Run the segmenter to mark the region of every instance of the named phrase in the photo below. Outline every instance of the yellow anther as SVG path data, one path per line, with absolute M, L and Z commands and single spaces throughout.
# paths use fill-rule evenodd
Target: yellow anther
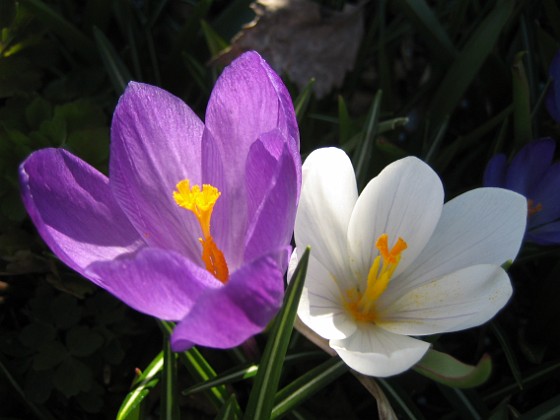
M 173 191 L 173 198 L 178 205 L 190 211 L 196 216 L 202 231 L 202 237 L 199 239 L 202 246 L 202 259 L 208 271 L 213 274 L 216 278 L 224 283 L 227 281 L 229 274 L 227 263 L 222 252 L 215 243 L 211 235 L 210 224 L 212 214 L 214 206 L 221 193 L 217 188 L 209 184 L 203 184 L 202 190 L 199 185 L 190 186 L 190 181 L 187 179 L 181 181 L 176 185 L 177 191 Z
M 368 274 L 366 290 L 362 292 L 354 289 L 347 291 L 346 307 L 356 320 L 361 321 L 373 322 L 376 318 L 375 307 L 375 303 L 384 292 L 388 286 L 391 279 L 400 261 L 402 252 L 407 248 L 407 244 L 400 236 L 393 247 L 389 251 L 388 242 L 388 234 L 383 234 L 376 240 L 376 247 L 379 251 L 379 255 L 374 259 Z
M 528 217 L 530 217 L 537 213 L 541 211 L 543 207 L 541 203 L 534 204 L 534 200 L 530 199 L 527 200 L 528 212 Z

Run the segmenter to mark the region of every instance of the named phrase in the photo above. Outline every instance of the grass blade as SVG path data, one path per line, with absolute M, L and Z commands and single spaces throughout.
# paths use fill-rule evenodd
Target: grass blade
M 299 301 L 305 280 L 310 250 L 308 248 L 302 256 L 286 291 L 282 308 L 275 320 L 261 360 L 259 370 L 249 398 L 244 418 L 254 420 L 269 419 L 271 414 L 285 356 L 288 346 L 297 312 Z
M 180 416 L 178 403 L 177 380 L 177 375 L 176 354 L 172 352 L 168 336 L 164 338 L 164 359 L 162 390 L 162 408 L 160 418 L 163 420 L 179 420 Z
M 123 92 L 129 82 L 132 78 L 130 73 L 120 58 L 113 46 L 107 38 L 98 28 L 94 27 L 93 30 L 95 39 L 99 53 L 103 62 L 104 66 L 113 85 L 115 92 L 119 95 Z
M 152 361 L 145 370 L 144 372 L 137 377 L 134 384 L 135 386 L 133 390 L 129 392 L 123 402 L 116 416 L 116 420 L 125 420 L 136 410 L 143 400 L 149 393 L 159 382 L 160 379 L 159 374 L 163 370 L 164 360 L 163 352 L 160 352 Z
M 344 362 L 338 358 L 330 358 L 325 362 L 304 374 L 278 392 L 275 399 L 275 405 L 273 409 L 271 418 L 276 418 L 283 415 L 297 406 L 348 371 L 348 368 Z

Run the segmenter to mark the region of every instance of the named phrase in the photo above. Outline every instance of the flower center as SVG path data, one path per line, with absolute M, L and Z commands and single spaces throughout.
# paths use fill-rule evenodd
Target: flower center
M 367 279 L 367 285 L 365 291 L 361 292 L 358 288 L 347 290 L 345 306 L 348 311 L 357 321 L 370 322 L 374 322 L 376 318 L 375 303 L 387 288 L 392 276 L 400 261 L 402 252 L 407 248 L 407 244 L 400 236 L 390 250 L 388 244 L 388 235 L 385 233 L 380 235 L 376 242 L 376 247 L 379 251 L 379 255 L 374 260 L 370 268 Z
M 535 203 L 533 199 L 528 199 L 527 201 L 528 213 L 528 217 L 530 217 L 541 211 L 543 207 L 541 203 Z
M 205 264 L 207 270 L 223 283 L 227 282 L 229 272 L 226 260 L 222 252 L 215 243 L 211 235 L 210 228 L 210 222 L 214 206 L 221 193 L 217 188 L 209 184 L 203 184 L 201 189 L 198 185 L 190 186 L 190 181 L 186 179 L 181 181 L 176 185 L 177 191 L 173 191 L 173 197 L 175 201 L 179 206 L 191 211 L 196 217 L 200 225 L 202 232 L 202 236 L 199 240 L 202 246 L 202 259 Z

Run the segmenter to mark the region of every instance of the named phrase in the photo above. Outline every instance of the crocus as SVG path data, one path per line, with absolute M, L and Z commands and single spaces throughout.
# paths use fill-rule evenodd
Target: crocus
M 488 163 L 484 175 L 484 186 L 507 188 L 521 194 L 527 198 L 527 225 L 526 240 L 541 245 L 549 245 L 560 244 L 560 163 L 553 163 L 555 147 L 555 141 L 550 138 L 542 138 L 531 142 L 521 148 L 509 163 L 505 154 L 496 154 Z
M 550 88 L 546 97 L 545 101 L 546 107 L 551 117 L 558 123 L 560 123 L 560 49 L 555 55 L 549 67 L 549 76 L 551 80 Z
M 249 51 L 224 70 L 210 96 L 204 124 L 184 102 L 162 89 L 144 84 L 130 83 L 118 103 L 112 119 L 109 179 L 64 149 L 44 149 L 31 154 L 20 166 L 21 189 L 26 209 L 45 242 L 64 263 L 135 309 L 163 320 L 178 321 L 171 340 L 174 351 L 184 350 L 195 344 L 218 348 L 232 348 L 262 330 L 278 310 L 283 296 L 283 275 L 287 267 L 301 177 L 298 128 L 289 94 L 279 78 L 258 54 Z
M 334 147 L 312 152 L 303 165 L 302 192 L 295 225 L 296 248 L 289 263 L 291 273 L 305 247 L 310 246 L 311 251 L 307 275 L 298 311 L 299 318 L 318 335 L 328 340 L 330 346 L 353 369 L 366 375 L 383 377 L 397 374 L 410 368 L 420 360 L 430 347 L 429 343 L 413 337 L 460 330 L 479 325 L 494 316 L 507 302 L 512 292 L 509 278 L 500 265 L 515 257 L 520 247 L 525 226 L 526 204 L 523 197 L 511 191 L 493 188 L 477 189 L 463 194 L 443 205 L 443 188 L 439 178 L 428 165 L 413 157 L 404 158 L 389 165 L 375 178 L 370 181 L 359 196 L 352 164 L 344 152 Z

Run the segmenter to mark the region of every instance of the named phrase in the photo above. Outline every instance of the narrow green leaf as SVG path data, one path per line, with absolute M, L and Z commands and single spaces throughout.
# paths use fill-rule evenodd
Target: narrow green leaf
M 350 139 L 352 135 L 352 121 L 349 114 L 345 101 L 343 97 L 339 95 L 338 98 L 338 113 L 339 135 L 339 144 L 346 144 Z
M 308 107 L 309 102 L 313 89 L 315 82 L 315 78 L 311 78 L 307 84 L 294 101 L 294 108 L 295 112 L 298 122 L 301 122 L 303 116 Z
M 539 405 L 524 413 L 520 418 L 520 420 L 557 420 L 560 416 L 560 394 L 554 397 Z
M 468 388 L 475 387 L 482 384 L 489 378 L 492 368 L 491 356 L 484 354 L 476 366 L 467 365 L 444 353 L 433 350 L 429 350 L 423 358 L 417 363 L 413 369 L 417 372 L 433 380 L 451 387 L 462 388 Z
M 461 413 L 461 418 L 466 419 L 481 420 L 487 418 L 489 414 L 488 410 L 480 399 L 477 394 L 468 390 L 463 390 L 456 388 L 451 388 L 444 386 L 438 384 L 438 388 L 443 395 L 448 401 L 452 407 L 454 407 L 456 413 Z
M 347 365 L 337 357 L 329 359 L 325 362 L 304 374 L 282 389 L 277 393 L 274 402 L 274 406 L 271 417 L 273 419 L 282 416 L 309 398 L 348 371 Z
M 12 22 L 16 15 L 16 0 L 0 0 L 0 29 L 5 28 L 10 26 Z
M 274 399 L 279 382 L 285 356 L 291 335 L 299 301 L 305 280 L 310 251 L 308 247 L 302 256 L 286 291 L 282 308 L 274 321 L 260 364 L 259 370 L 249 398 L 244 418 L 248 420 L 260 420 L 269 419 L 273 408 Z
M 414 403 L 407 392 L 401 388 L 398 384 L 389 379 L 376 378 L 377 382 L 381 385 L 400 409 L 405 418 L 409 420 L 424 420 L 424 417 L 418 408 Z
M 523 388 L 522 378 L 518 363 L 513 350 L 505 333 L 499 325 L 497 321 L 492 321 L 490 324 L 492 330 L 499 342 L 501 347 L 504 352 L 507 361 L 513 376 L 520 389 L 524 389 Z M 509 264 L 511 266 L 511 260 Z
M 446 115 L 437 130 L 436 134 L 430 142 L 429 149 L 425 156 L 424 161 L 429 164 L 430 164 L 433 158 L 438 150 L 441 143 L 447 130 L 449 122 L 449 115 Z
M 367 174 L 366 167 L 368 164 L 373 146 L 374 140 L 377 133 L 378 120 L 380 111 L 380 107 L 383 94 L 382 91 L 378 91 L 375 96 L 366 120 L 364 134 L 361 145 L 357 149 L 353 156 L 354 164 L 356 171 L 356 177 L 359 186 L 363 186 L 365 182 Z
M 533 138 L 532 134 L 531 119 L 531 110 L 529 86 L 523 62 L 523 58 L 526 53 L 520 51 L 515 57 L 512 68 L 513 108 L 514 136 L 517 147 L 520 147 L 527 143 Z
M 179 420 L 180 416 L 178 401 L 177 378 L 176 354 L 172 352 L 170 342 L 168 337 L 164 337 L 164 348 L 163 352 L 164 356 L 164 365 L 162 379 L 162 399 L 160 418 L 163 420 Z
M 228 48 L 229 44 L 219 36 L 215 30 L 204 20 L 199 21 L 208 47 L 210 51 L 212 56 L 216 56 L 220 52 Z
M 159 382 L 159 373 L 163 370 L 164 362 L 163 352 L 160 352 L 152 361 L 148 366 L 143 373 L 138 376 L 135 380 L 134 389 L 128 393 L 121 406 L 116 416 L 116 420 L 122 420 L 129 419 L 131 415 L 149 393 Z
M 92 41 L 78 29 L 58 13 L 49 6 L 40 0 L 22 0 L 19 2 L 52 31 L 59 36 L 79 54 L 89 61 L 93 61 L 95 47 Z
M 127 84 L 132 78 L 130 73 L 120 58 L 118 54 L 108 39 L 98 28 L 94 27 L 93 30 L 97 47 L 105 68 L 112 83 L 115 92 L 119 95 L 123 92 L 127 85 Z
M 439 126 L 446 115 L 451 114 L 473 80 L 486 59 L 490 54 L 512 10 L 513 4 L 512 0 L 497 1 L 495 7 L 484 19 L 475 30 L 461 52 L 456 58 L 445 75 L 438 89 L 435 93 L 430 108 L 431 118 L 434 125 Z
M 237 367 L 229 371 L 219 375 L 212 379 L 192 386 L 182 391 L 182 394 L 186 396 L 194 393 L 207 390 L 214 387 L 238 381 L 254 377 L 257 373 L 259 367 L 255 364 L 251 364 L 246 366 Z
M 425 40 L 424 45 L 431 49 L 433 54 L 441 60 L 448 62 L 452 61 L 457 54 L 456 50 L 447 33 L 437 18 L 428 4 L 423 0 L 394 0 L 396 8 L 409 19 Z
M 234 420 L 239 418 L 238 412 L 236 411 L 236 407 L 238 407 L 238 403 L 234 394 L 232 394 L 225 403 L 220 410 L 215 418 L 217 420 Z

